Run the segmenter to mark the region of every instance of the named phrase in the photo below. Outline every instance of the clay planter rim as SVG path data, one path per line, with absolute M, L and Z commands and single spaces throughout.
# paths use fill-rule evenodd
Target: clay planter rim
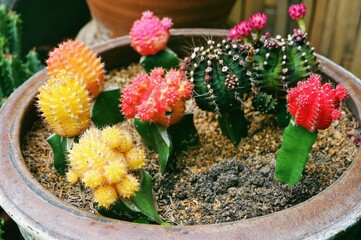
M 112 219 L 94 215 L 65 203 L 43 188 L 30 173 L 24 162 L 20 147 L 20 140 L 26 125 L 34 119 L 34 110 L 33 101 L 39 87 L 48 76 L 45 69 L 34 76 L 13 93 L 0 111 L 0 122 L 2 126 L 0 133 L 1 142 L 0 147 L 1 158 L 0 167 L 0 204 L 4 209 L 18 224 L 21 228 L 42 239 L 160 239 L 300 239 L 315 238 L 322 239 L 331 237 L 355 224 L 361 216 L 361 159 L 359 150 L 349 169 L 337 181 L 324 191 L 312 198 L 291 208 L 260 217 L 227 223 L 204 225 L 162 227 L 164 226 L 139 224 Z M 334 77 L 336 81 L 343 83 L 350 93 L 350 98 L 348 102 L 356 117 L 360 120 L 361 104 L 361 91 L 361 81 L 351 73 L 324 57 L 318 55 L 321 64 L 322 70 L 326 75 Z M 171 34 L 170 46 L 178 40 L 185 38 L 205 36 L 225 36 L 225 30 L 195 29 L 174 29 Z M 126 52 L 131 50 L 129 46 L 129 36 L 118 38 L 97 46 L 94 48 L 105 60 L 113 55 L 111 49 L 117 49 Z M 126 55 L 124 62 L 132 59 L 132 55 Z M 139 58 L 135 51 L 134 57 Z

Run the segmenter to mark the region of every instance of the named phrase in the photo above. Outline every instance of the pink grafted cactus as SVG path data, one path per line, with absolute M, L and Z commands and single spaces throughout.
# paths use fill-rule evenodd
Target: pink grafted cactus
M 227 32 L 227 35 L 229 40 L 233 40 L 242 39 L 247 37 L 251 34 L 252 30 L 252 29 L 251 25 L 249 21 L 244 20 L 232 28 Z
M 192 89 L 191 84 L 185 80 L 185 76 L 181 71 L 173 69 L 167 72 L 167 74 L 163 68 L 154 68 L 150 74 L 151 75 L 140 74 L 133 80 L 131 84 L 122 91 L 122 99 L 121 107 L 124 114 L 128 119 L 137 116 L 143 121 L 158 123 L 167 126 L 171 125 L 179 121 L 182 117 L 185 110 L 185 106 L 184 101 L 191 97 Z
M 266 15 L 263 13 L 256 13 L 252 15 L 251 14 L 249 21 L 250 24 L 252 28 L 254 28 L 256 30 L 260 30 L 264 28 L 267 22 L 267 15 Z
M 340 107 L 340 101 L 347 98 L 348 95 L 346 89 L 341 85 L 339 85 L 333 90 L 331 84 L 327 83 L 322 85 L 320 76 L 315 74 L 309 77 L 306 82 L 298 82 L 297 87 L 290 90 L 287 96 L 288 106 L 288 110 L 295 119 L 296 124 L 305 128 L 312 132 L 328 128 L 333 120 L 338 120 L 341 116 L 341 112 L 338 108 Z
M 142 15 L 141 19 L 134 22 L 130 32 L 131 45 L 133 49 L 143 56 L 153 55 L 165 48 L 167 43 L 170 36 L 170 32 L 169 30 L 173 24 L 171 19 L 166 17 L 161 20 L 157 17 L 150 11 L 144 11 Z
M 306 12 L 306 6 L 303 4 L 292 4 L 289 8 L 288 10 L 289 14 L 292 19 L 297 20 L 301 19 L 305 16 Z

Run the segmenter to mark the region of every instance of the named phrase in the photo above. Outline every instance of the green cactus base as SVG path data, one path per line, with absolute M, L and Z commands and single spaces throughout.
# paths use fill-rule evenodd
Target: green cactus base
M 302 176 L 302 173 L 306 164 L 312 147 L 317 137 L 317 132 L 310 132 L 305 128 L 300 126 L 294 125 L 294 119 L 291 119 L 290 123 L 285 129 L 283 135 L 283 140 L 282 145 L 280 149 L 277 154 L 276 163 L 275 178 L 291 186 L 299 182 Z
M 140 59 L 140 63 L 149 74 L 153 68 L 158 67 L 162 67 L 167 70 L 169 70 L 173 68 L 177 68 L 179 65 L 179 60 L 177 56 L 173 51 L 168 48 L 167 48 L 163 50 L 154 55 L 144 56 Z
M 239 143 L 241 139 L 242 138 L 247 136 L 248 132 L 248 126 L 249 122 L 245 119 L 244 112 L 244 111 L 240 109 L 241 110 L 236 110 L 228 112 L 222 113 L 218 118 L 218 122 L 221 129 L 223 135 L 229 139 L 230 139 L 234 146 L 236 147 Z
M 70 144 L 69 140 L 65 137 L 63 137 L 54 133 L 55 134 L 53 134 L 47 138 L 47 141 L 51 147 L 53 152 L 54 157 L 54 167 L 60 175 L 65 176 L 68 168 L 69 163 L 67 158 L 69 146 Z

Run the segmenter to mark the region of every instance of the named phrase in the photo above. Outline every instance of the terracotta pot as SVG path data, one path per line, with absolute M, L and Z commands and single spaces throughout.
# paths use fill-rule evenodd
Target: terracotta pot
M 45 70 L 38 73 L 13 93 L 0 111 L 0 121 L 1 125 L 0 136 L 1 141 L 0 150 L 0 204 L 4 209 L 18 224 L 26 239 L 118 239 L 239 239 L 294 239 L 323 239 L 330 238 L 356 224 L 361 217 L 361 154 L 359 150 L 352 164 L 347 171 L 341 178 L 324 191 L 307 201 L 288 209 L 273 213 L 262 217 L 221 224 L 186 226 L 172 226 L 168 227 L 133 223 L 98 216 L 76 208 L 60 200 L 41 186 L 34 178 L 25 165 L 21 150 L 21 140 L 30 127 L 38 117 L 34 105 L 34 98 L 40 85 L 48 78 Z M 360 120 L 361 106 L 361 80 L 341 67 L 319 55 L 322 71 L 337 82 L 342 82 L 351 94 L 348 104 L 357 119 Z M 109 69 L 126 65 L 139 60 L 139 55 L 130 48 L 129 36 L 125 36 L 100 45 L 95 48 L 105 62 L 105 66 Z M 213 36 L 213 40 L 225 35 L 225 31 L 219 30 L 196 29 L 174 29 L 168 46 L 181 55 L 184 46 L 190 43 L 204 41 L 204 36 Z
M 176 28 L 217 27 L 223 26 L 236 0 L 225 0 L 221 1 L 217 0 L 180 0 L 182 1 L 169 0 L 87 0 L 88 5 L 92 16 L 96 23 L 96 29 L 101 39 L 105 39 L 112 38 L 128 34 L 133 22 L 141 17 L 141 13 L 146 10 L 150 10 L 160 17 L 171 17 Z

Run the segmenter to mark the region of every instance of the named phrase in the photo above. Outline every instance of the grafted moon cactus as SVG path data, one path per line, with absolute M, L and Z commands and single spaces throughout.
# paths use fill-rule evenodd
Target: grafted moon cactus
M 299 82 L 296 88 L 291 89 L 287 95 L 288 109 L 293 117 L 284 131 L 282 146 L 277 154 L 275 178 L 291 185 L 297 183 L 301 178 L 304 167 L 307 161 L 310 150 L 317 137 L 317 131 L 328 128 L 333 120 L 339 119 L 342 115 L 339 109 L 340 105 L 340 101 L 346 99 L 348 94 L 346 90 L 342 85 L 338 85 L 334 90 L 330 83 L 322 84 L 320 75 L 311 75 L 306 82 Z
M 185 110 L 185 101 L 190 98 L 192 89 L 190 83 L 185 80 L 185 76 L 180 70 L 171 70 L 167 72 L 162 68 L 155 68 L 149 75 L 145 74 L 140 74 L 133 80 L 131 84 L 123 89 L 122 94 L 121 105 L 122 111 L 127 118 L 133 118 L 137 116 L 143 121 L 158 123 L 166 127 L 176 123 L 182 118 Z
M 170 36 L 170 32 L 169 30 L 173 24 L 171 19 L 166 17 L 161 20 L 150 11 L 144 11 L 142 15 L 141 19 L 135 21 L 130 31 L 131 47 L 136 51 L 142 56 L 153 55 L 157 53 L 165 48 L 167 43 Z
M 83 82 L 79 78 L 78 76 L 64 70 L 60 70 L 56 75 L 52 75 L 48 81 L 44 85 L 39 88 L 38 100 L 38 104 L 43 116 L 54 132 L 61 136 L 68 137 L 73 137 L 79 134 L 87 128 L 91 124 L 90 113 L 90 98 Z
M 146 158 L 143 150 L 137 148 L 132 145 L 132 139 L 129 133 L 121 130 L 115 127 L 108 127 L 102 130 L 95 128 L 89 128 L 80 138 L 78 143 L 74 143 L 73 147 L 69 152 L 70 169 L 67 174 L 67 178 L 69 182 L 74 183 L 80 179 L 85 185 L 94 191 L 94 200 L 101 206 L 107 208 L 119 198 L 129 198 L 135 195 L 138 190 L 140 185 L 138 179 L 130 172 L 141 169 L 146 162 Z
M 98 96 L 103 89 L 104 85 L 104 67 L 100 60 L 92 50 L 88 47 L 82 43 L 76 40 L 69 40 L 59 44 L 59 46 L 49 53 L 49 57 L 46 62 L 47 66 L 48 75 L 51 76 L 57 74 L 60 70 L 64 69 L 77 75 L 86 84 L 86 88 L 92 98 Z

